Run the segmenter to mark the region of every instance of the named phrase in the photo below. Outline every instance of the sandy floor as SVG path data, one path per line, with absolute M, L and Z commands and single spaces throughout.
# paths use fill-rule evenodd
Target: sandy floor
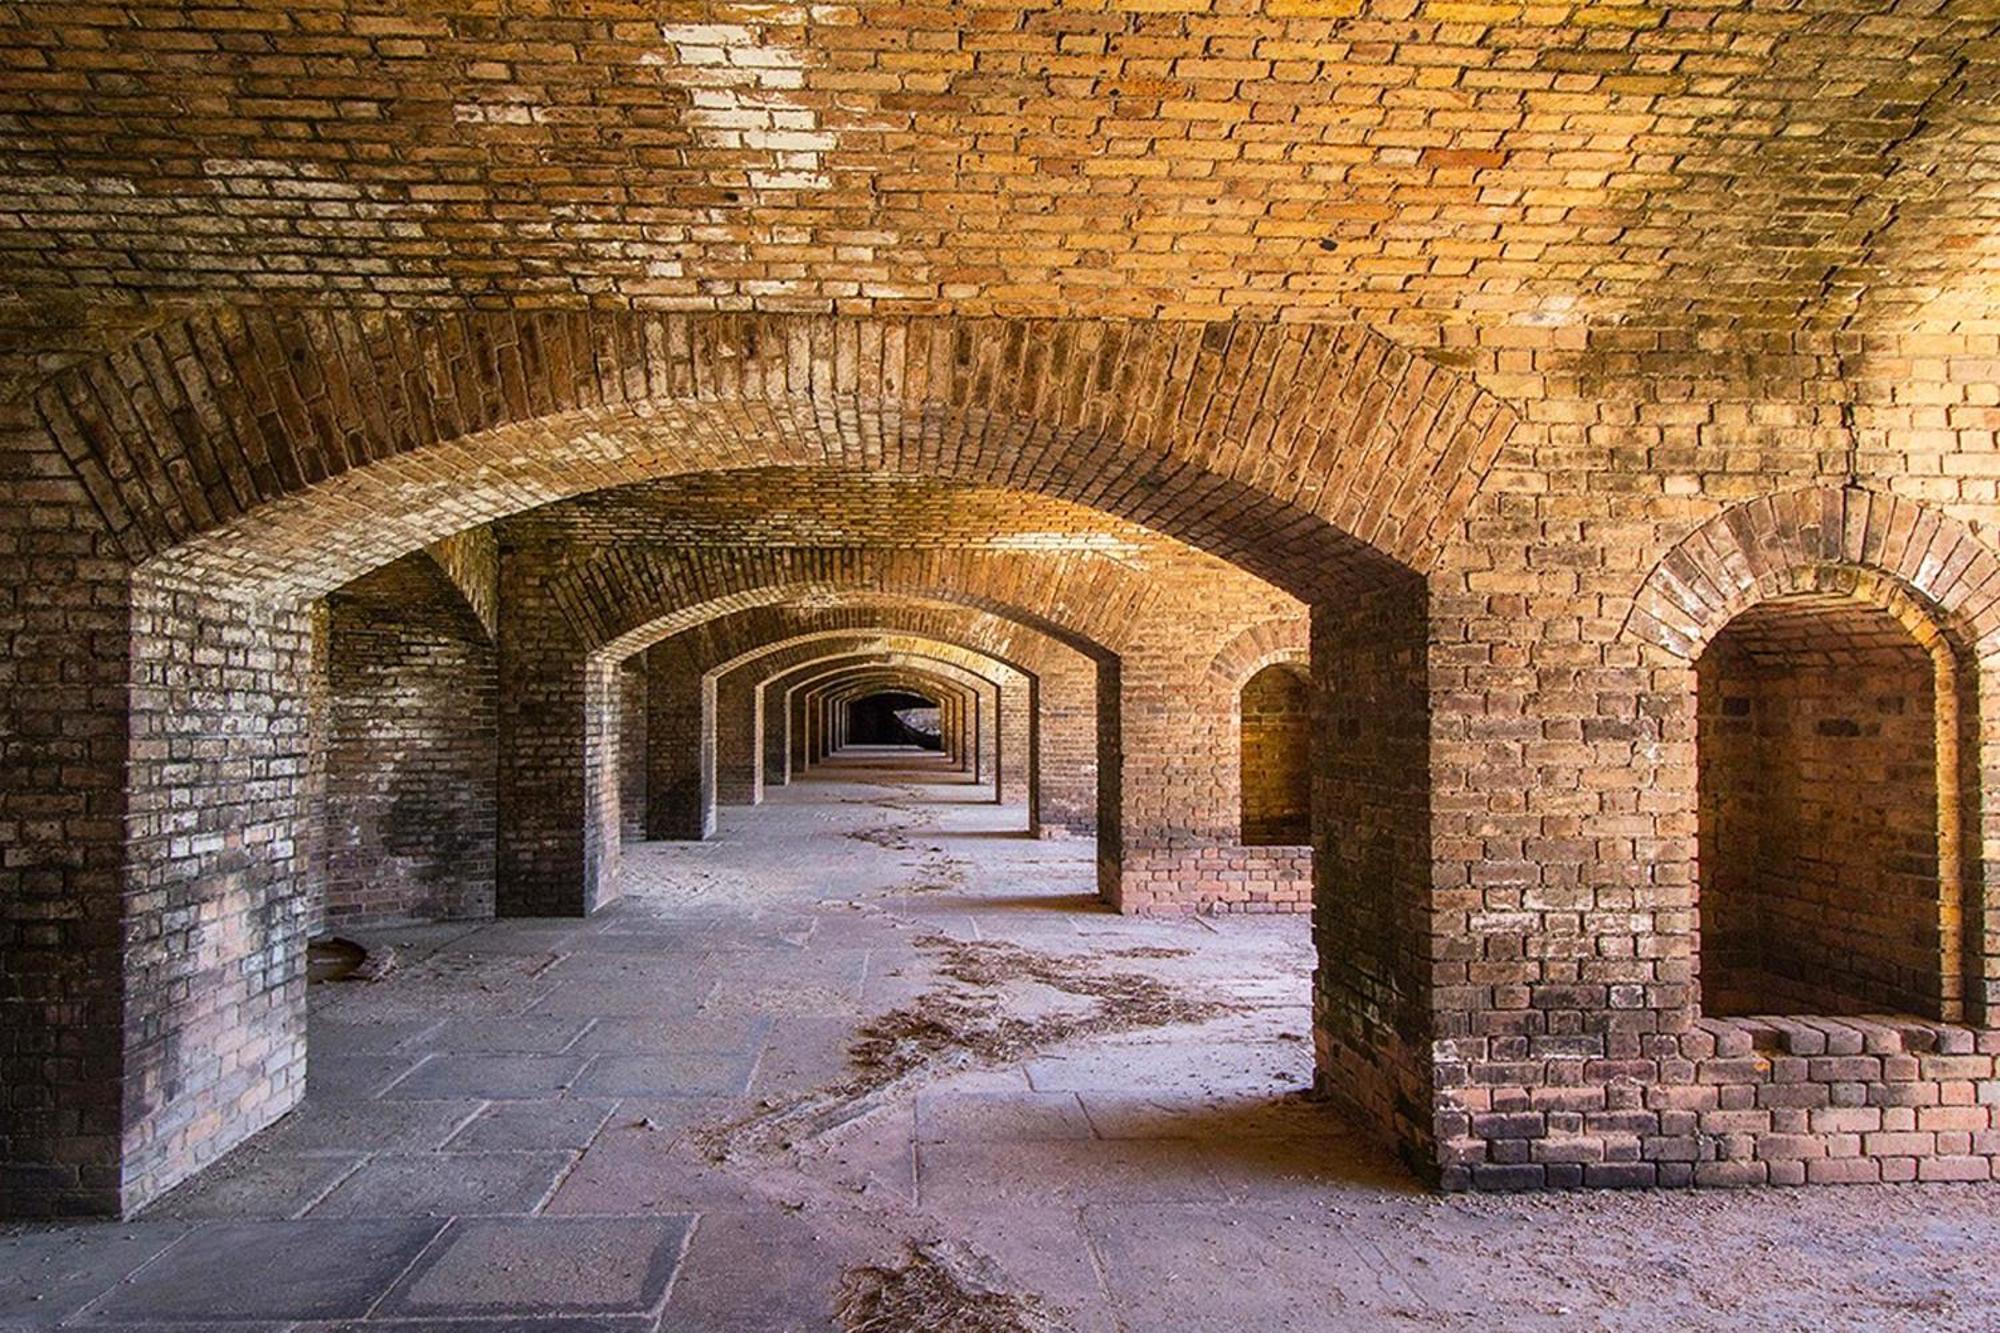
M 1018 811 L 981 802 L 979 789 L 880 761 L 832 768 L 752 809 L 729 809 L 711 843 L 628 846 L 623 901 L 588 921 L 523 921 L 377 931 L 367 941 L 396 964 L 383 980 L 315 986 L 309 1102 L 260 1141 L 134 1222 L 0 1234 L 0 1329 L 51 1327 L 304 1330 L 397 1326 L 452 1333 L 819 1329 L 848 1326 L 938 1328 L 949 1310 L 977 1313 L 981 1330 L 2000 1328 L 2000 1292 L 1987 1278 L 2000 1233 L 2000 1194 L 1954 1186 L 1699 1194 L 1431 1197 L 1302 1093 L 1310 1077 L 1304 920 L 1139 921 L 1107 914 L 1091 899 L 1088 845 L 1028 841 Z

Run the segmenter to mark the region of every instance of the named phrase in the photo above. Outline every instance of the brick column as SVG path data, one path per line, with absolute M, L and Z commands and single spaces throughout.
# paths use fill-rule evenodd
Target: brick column
M 585 916 L 615 893 L 616 823 L 605 836 L 605 782 L 616 788 L 616 696 L 610 664 L 594 662 L 546 595 L 547 582 L 522 558 L 507 554 L 502 557 L 499 642 L 499 806 L 495 908 L 501 916 Z
M 1047 672 L 1040 679 L 1034 743 L 1030 748 L 1030 773 L 1035 793 L 1033 823 L 1039 836 L 1091 836 L 1100 828 L 1099 778 L 1101 767 L 1100 707 L 1098 685 L 1093 672 L 1085 668 Z
M 715 751 L 714 681 L 701 673 L 698 662 L 675 640 L 668 640 L 645 651 L 648 707 L 648 837 L 701 841 L 712 833 L 715 825 L 713 762 Z
M 1427 610 L 1422 587 L 1383 590 L 1312 608 L 1315 936 L 1318 959 L 1313 995 L 1318 1080 L 1323 1091 L 1426 1176 L 1436 1173 L 1431 1077 L 1433 979 L 1430 701 L 1426 646 Z
M 642 655 L 620 664 L 617 677 L 619 708 L 619 825 L 621 838 L 626 841 L 644 839 L 647 807 L 648 762 L 647 731 L 647 685 Z
M 126 766 L 131 739 L 125 702 L 131 677 L 130 593 L 125 562 L 28 403 L 0 401 L 0 605 L 8 650 L 0 664 L 0 738 L 0 822 L 7 829 L 0 870 L 0 1139 L 0 1218 L 116 1213 L 145 1201 L 122 1188 L 121 1098 L 126 1045 L 122 942 Z M 143 1013 L 145 996 L 130 997 Z
M 716 733 L 714 786 L 716 803 L 726 805 L 754 805 L 762 801 L 766 775 L 763 733 L 765 724 L 764 695 L 753 676 L 753 670 L 748 668 L 727 673 L 715 682 L 715 719 Z
M 325 919 L 336 924 L 388 920 L 481 918 L 493 915 L 497 751 L 494 647 L 470 606 L 428 553 L 418 552 L 381 568 L 328 596 L 326 733 Z

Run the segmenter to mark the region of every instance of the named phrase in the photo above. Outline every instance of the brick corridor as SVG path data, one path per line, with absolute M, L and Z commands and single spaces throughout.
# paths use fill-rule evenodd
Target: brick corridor
M 1968 1186 L 1709 1195 L 1433 1196 L 1302 1092 L 1310 1078 L 1307 929 L 1299 917 L 1152 920 L 1115 916 L 1094 901 L 1088 844 L 1026 839 L 1019 814 L 933 756 L 874 751 L 838 758 L 753 809 L 726 809 L 713 841 L 629 845 L 622 867 L 626 897 L 594 918 L 385 928 L 360 935 L 397 961 L 382 980 L 318 983 L 313 992 L 309 1099 L 272 1131 L 131 1222 L 10 1230 L 0 1236 L 0 1331 L 60 1326 L 324 1333 L 361 1326 L 555 1333 L 827 1329 L 843 1273 L 896 1260 L 910 1242 L 963 1242 L 996 1262 L 1006 1291 L 1043 1298 L 1065 1326 L 1081 1330 L 1478 1328 L 1625 1329 L 1992 1326 L 2000 1304 L 1982 1269 L 2000 1234 L 1988 1193 Z M 852 1076 L 848 1050 L 865 1021 L 945 992 L 1029 1023 L 1077 1012 L 1079 994 L 1020 976 L 943 977 L 938 937 L 1070 964 L 1095 977 L 1139 974 L 1224 1007 L 1210 1020 L 1133 1027 L 965 1065 L 949 1056 L 881 1096 L 838 1099 L 772 1138 L 757 1119 Z

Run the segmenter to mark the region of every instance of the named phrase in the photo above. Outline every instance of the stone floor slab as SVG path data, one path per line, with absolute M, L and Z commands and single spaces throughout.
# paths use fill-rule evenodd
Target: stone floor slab
M 561 1149 L 580 1150 L 591 1142 L 610 1119 L 615 1101 L 564 1099 L 495 1102 L 465 1122 L 445 1146 L 455 1152 Z
M 529 1213 L 537 1209 L 575 1159 L 573 1153 L 557 1151 L 523 1152 L 453 1152 L 436 1154 L 383 1154 L 372 1159 L 312 1208 L 313 1217 L 388 1216 L 455 1216 Z
M 417 1066 L 419 1056 L 397 1054 L 318 1054 L 308 1049 L 306 1098 L 320 1102 L 356 1101 L 370 1099 Z
M 769 1196 L 754 1179 L 711 1160 L 670 1133 L 620 1125 L 606 1131 L 581 1158 L 544 1209 L 549 1216 L 608 1215 L 641 1215 L 769 1206 Z
M 436 1101 L 326 1101 L 310 1097 L 300 1108 L 265 1132 L 257 1144 L 268 1151 L 301 1155 L 363 1153 L 373 1151 L 421 1151 L 438 1149 L 485 1105 L 484 1101 L 468 1099 Z
M 1114 1142 L 1044 1140 L 1026 1153 L 1018 1143 L 920 1143 L 916 1153 L 918 1193 L 922 1203 L 961 1208 L 969 1202 L 984 1199 L 995 1205 L 1044 1204 L 1056 1199 L 1077 1204 L 1106 1200 L 1161 1202 L 1219 1202 L 1225 1197 L 1223 1188 L 1202 1149 L 1192 1142 L 1167 1140 Z
M 952 1091 L 921 1092 L 916 1099 L 916 1132 L 920 1143 L 985 1142 L 1055 1139 L 1092 1139 L 1092 1122 L 1074 1093 Z
M 889 1240 L 879 1239 L 871 1226 L 848 1218 L 828 1219 L 767 1209 L 750 1212 L 713 1212 L 704 1214 L 660 1324 L 660 1333 L 816 1333 L 834 1328 L 834 1303 L 841 1275 L 849 1268 L 867 1262 Z
M 59 1323 L 186 1235 L 190 1228 L 179 1223 L 117 1223 L 0 1235 L 0 1327 L 43 1328 Z
M 574 1044 L 575 1053 L 662 1056 L 701 1052 L 745 1052 L 759 1049 L 772 1028 L 771 1016 L 754 1012 L 713 1013 L 698 1011 L 683 1019 L 647 1018 L 601 1019 Z
M 357 1153 L 322 1153 L 298 1155 L 270 1151 L 263 1143 L 253 1143 L 159 1199 L 147 1211 L 147 1217 L 178 1220 L 284 1218 L 299 1216 L 356 1170 L 366 1157 Z
M 668 1056 L 601 1055 L 594 1057 L 572 1086 L 578 1096 L 597 1097 L 733 1096 L 748 1092 L 756 1061 L 756 1053 L 689 1052 Z
M 349 1055 L 383 1055 L 397 1053 L 440 1025 L 436 1019 L 415 1019 L 396 1021 L 345 1021 L 315 1014 L 310 1020 L 308 1030 L 309 1051 L 318 1056 Z
M 440 1222 L 408 1219 L 309 1220 L 272 1223 L 219 1223 L 201 1227 L 86 1310 L 85 1322 L 148 1321 L 210 1328 L 230 1320 L 332 1319 L 361 1317 L 439 1235 Z
M 562 1317 L 547 1319 L 532 1316 L 521 1319 L 371 1319 L 365 1323 L 297 1323 L 287 1328 L 286 1333 L 452 1333 L 654 1333 L 661 1323 L 651 1315 L 607 1315 L 603 1317 Z
M 585 1058 L 573 1056 L 518 1054 L 514 1055 L 446 1054 L 431 1057 L 382 1095 L 395 1100 L 479 1097 L 489 1099 L 545 1099 L 568 1090 L 584 1068 Z
M 404 1279 L 376 1313 L 383 1317 L 552 1316 L 644 1314 L 658 1309 L 679 1266 L 696 1219 L 689 1216 L 616 1219 L 485 1219 L 454 1222 L 439 1242 Z
M 514 1053 L 556 1054 L 569 1050 L 590 1026 L 589 1018 L 530 1016 L 460 1017 L 443 1022 L 410 1043 L 410 1049 L 422 1051 L 445 1051 L 458 1054 L 475 1053 L 507 1054 Z

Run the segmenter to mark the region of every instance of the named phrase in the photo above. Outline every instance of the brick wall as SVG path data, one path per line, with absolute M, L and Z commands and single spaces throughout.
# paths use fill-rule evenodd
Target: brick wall
M 133 579 L 131 731 L 125 931 L 140 944 L 126 953 L 124 973 L 122 1204 L 135 1208 L 217 1158 L 292 1108 L 302 1094 L 305 1057 L 304 987 L 313 822 L 309 720 L 314 682 L 314 618 L 308 609 L 237 600 L 212 587 L 187 586 L 142 576 Z
M 325 737 L 323 928 L 390 919 L 455 919 L 493 915 L 497 777 L 496 669 L 493 649 L 481 620 L 430 554 L 419 552 L 328 595 Z
M 619 805 L 621 838 L 628 841 L 644 838 L 649 774 L 647 732 L 647 681 L 641 660 L 629 660 L 620 667 L 618 675 L 618 766 L 620 773 Z
M 1244 685 L 1241 692 L 1239 742 L 1241 837 L 1246 845 L 1302 845 L 1310 843 L 1310 804 L 1311 792 L 1309 681 L 1303 669 L 1277 664 L 1260 669 Z
M 0 1088 L 0 1195 L 7 1213 L 22 1217 L 117 1211 L 124 1201 L 122 1136 L 125 1053 L 124 827 L 129 736 L 126 717 L 103 701 L 121 697 L 129 682 L 131 651 L 125 564 L 79 484 L 25 401 L 0 392 L 0 602 L 0 844 Z

